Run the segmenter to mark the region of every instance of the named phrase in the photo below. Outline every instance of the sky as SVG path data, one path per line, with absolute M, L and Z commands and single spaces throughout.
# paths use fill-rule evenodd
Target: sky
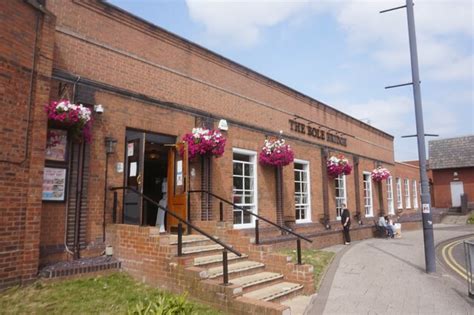
M 385 90 L 385 86 L 411 82 L 410 56 L 406 14 L 406 10 L 402 9 L 382 14 L 378 11 L 404 5 L 404 0 L 220 0 L 109 0 L 109 2 L 171 32 L 196 43 L 386 132 L 394 136 L 395 160 L 401 161 L 418 159 L 416 138 L 401 138 L 401 136 L 416 134 L 412 86 Z M 415 0 L 415 16 L 425 133 L 439 135 L 438 139 L 474 134 L 474 2 L 470 0 Z

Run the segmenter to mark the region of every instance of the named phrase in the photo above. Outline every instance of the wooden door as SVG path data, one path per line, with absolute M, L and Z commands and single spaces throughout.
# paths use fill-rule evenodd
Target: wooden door
M 188 152 L 187 143 L 180 143 L 171 146 L 168 155 L 168 206 L 169 210 L 184 220 L 188 220 L 187 195 L 189 183 L 188 170 Z M 167 215 L 167 228 L 168 232 L 176 232 L 179 220 L 170 215 Z M 183 230 L 187 230 L 187 226 L 183 224 Z
M 145 133 L 141 132 L 127 130 L 126 137 L 126 142 L 125 153 L 126 158 L 125 169 L 125 185 L 128 187 L 133 188 L 143 194 L 143 183 L 144 155 Z M 123 222 L 126 224 L 142 225 L 142 206 L 143 202 L 142 197 L 138 194 L 129 190 L 125 190 L 124 195 L 124 205 Z

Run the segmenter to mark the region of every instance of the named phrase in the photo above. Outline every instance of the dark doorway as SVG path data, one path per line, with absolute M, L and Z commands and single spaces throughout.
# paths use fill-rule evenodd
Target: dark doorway
M 151 142 L 146 142 L 145 145 L 144 172 L 144 180 L 143 193 L 158 203 L 163 203 L 163 197 L 165 197 L 167 186 L 168 148 L 162 144 Z M 156 206 L 145 200 L 143 204 L 144 210 L 143 225 L 148 225 L 153 226 L 157 224 L 157 214 L 158 214 Z
M 167 199 L 166 194 L 167 186 L 168 154 L 169 156 L 170 145 L 174 145 L 177 137 L 134 130 L 126 130 L 125 167 L 125 184 L 135 189 L 165 207 L 167 207 Z M 160 216 L 161 220 L 157 220 L 158 212 L 157 207 L 143 199 L 139 194 L 131 191 L 126 191 L 124 195 L 124 223 L 128 224 L 158 226 L 164 230 L 164 215 Z

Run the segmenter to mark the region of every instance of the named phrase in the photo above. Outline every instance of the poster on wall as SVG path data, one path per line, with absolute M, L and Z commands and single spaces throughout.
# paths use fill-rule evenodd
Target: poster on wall
M 47 160 L 65 162 L 67 157 L 67 131 L 60 129 L 48 129 L 47 137 L 47 141 L 45 153 L 45 157 Z
M 44 170 L 43 182 L 43 186 L 42 201 L 65 201 L 66 185 L 66 168 L 45 167 Z

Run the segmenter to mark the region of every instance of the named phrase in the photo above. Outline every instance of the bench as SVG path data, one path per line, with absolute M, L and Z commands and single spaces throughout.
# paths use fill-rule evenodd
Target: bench
M 386 228 L 377 224 L 377 223 L 374 219 L 375 235 L 376 237 L 387 238 L 388 236 Z

